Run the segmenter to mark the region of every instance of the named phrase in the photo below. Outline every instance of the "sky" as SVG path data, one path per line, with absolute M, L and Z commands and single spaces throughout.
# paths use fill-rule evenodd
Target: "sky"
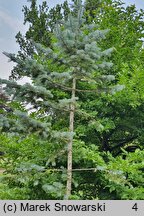
M 23 5 L 30 5 L 27 0 L 0 0 L 0 78 L 8 79 L 14 64 L 12 62 L 8 62 L 8 58 L 4 55 L 1 53 L 4 51 L 11 53 L 16 53 L 19 49 L 18 45 L 15 41 L 15 36 L 19 31 L 24 34 L 26 30 L 26 26 L 23 25 L 23 16 L 22 9 Z M 142 8 L 143 10 L 144 8 L 144 0 L 123 0 L 127 5 L 131 4 L 135 4 L 138 9 Z M 48 3 L 49 7 L 52 7 L 59 3 L 60 4 L 64 2 L 64 0 L 46 0 Z M 42 4 L 43 0 L 37 0 L 38 4 Z

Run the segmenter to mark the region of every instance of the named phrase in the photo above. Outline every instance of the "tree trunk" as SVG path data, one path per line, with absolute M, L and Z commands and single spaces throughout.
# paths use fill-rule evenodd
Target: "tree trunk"
M 71 137 L 68 144 L 68 153 L 67 168 L 67 189 L 66 196 L 68 200 L 71 194 L 72 182 L 72 149 L 73 141 L 73 137 Z M 71 102 L 70 110 L 70 114 L 69 129 L 70 132 L 74 132 L 74 122 L 75 106 L 75 100 L 72 104 Z M 74 77 L 72 87 L 72 94 L 71 99 L 73 99 L 74 101 L 76 89 L 76 80 Z

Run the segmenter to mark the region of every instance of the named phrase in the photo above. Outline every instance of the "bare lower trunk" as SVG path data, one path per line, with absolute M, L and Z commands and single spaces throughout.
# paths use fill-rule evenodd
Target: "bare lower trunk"
M 68 144 L 68 153 L 67 168 L 67 189 L 66 196 L 68 200 L 71 194 L 72 182 L 72 149 L 73 141 L 73 137 L 71 137 Z M 75 103 L 73 102 L 70 107 L 70 117 L 69 128 L 70 132 L 74 132 L 74 121 L 75 107 Z M 70 98 L 74 99 L 75 98 L 76 84 L 76 80 L 74 77 L 73 81 L 72 90 L 72 97 Z

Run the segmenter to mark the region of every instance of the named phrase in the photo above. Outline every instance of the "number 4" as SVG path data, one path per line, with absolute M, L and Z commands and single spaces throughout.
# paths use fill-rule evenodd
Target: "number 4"
M 132 210 L 133 208 L 136 212 L 138 209 L 137 203 L 135 203 L 132 208 Z

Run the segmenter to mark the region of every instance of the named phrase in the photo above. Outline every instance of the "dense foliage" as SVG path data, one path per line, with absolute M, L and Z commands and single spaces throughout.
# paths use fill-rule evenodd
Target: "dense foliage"
M 66 193 L 68 149 L 68 143 L 72 141 L 73 162 L 72 187 L 72 193 L 69 199 L 144 199 L 144 191 L 143 187 L 144 177 L 143 173 L 144 169 L 143 130 L 144 114 L 143 110 L 144 88 L 143 74 L 144 70 L 143 59 L 144 54 L 142 41 L 143 33 L 143 10 L 137 11 L 134 5 L 125 8 L 121 2 L 109 0 L 98 1 L 86 0 L 84 9 L 79 1 L 73 1 L 74 5 L 71 9 L 66 2 L 62 5 L 58 5 L 53 9 L 49 10 L 45 1 L 38 8 L 35 0 L 31 0 L 31 7 L 24 6 L 25 24 L 28 22 L 31 26 L 24 37 L 19 32 L 16 37 L 21 49 L 17 55 L 4 53 L 17 64 L 12 73 L 10 80 L 1 80 L 1 83 L 5 83 L 4 92 L 0 94 L 1 122 L 1 152 L 5 152 L 0 161 L 1 165 L 5 170 L 4 174 L 0 176 L 0 199 L 66 199 Z M 31 84 L 19 85 L 16 80 L 26 76 L 31 79 Z M 73 121 L 74 131 L 69 129 L 70 124 L 69 116 L 72 111 L 74 115 Z

